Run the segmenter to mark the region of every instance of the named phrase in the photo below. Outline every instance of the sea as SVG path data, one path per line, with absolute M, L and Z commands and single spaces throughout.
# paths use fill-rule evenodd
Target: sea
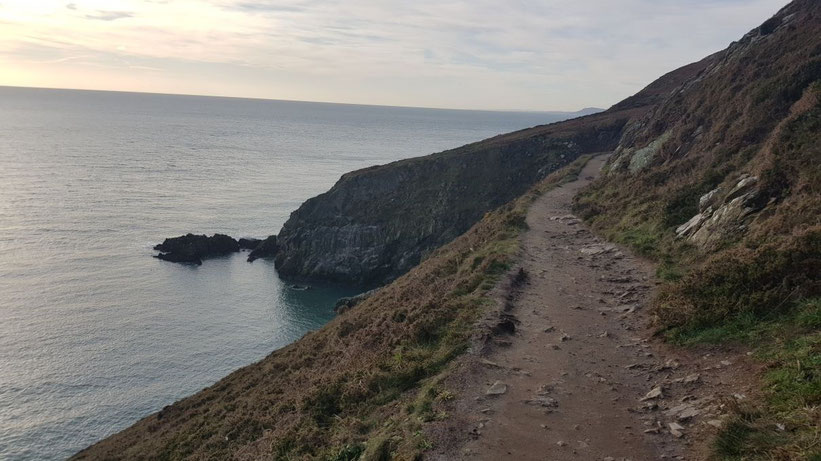
M 235 369 L 254 362 L 332 320 L 335 299 L 357 292 L 351 287 L 318 284 L 301 291 L 280 280 L 271 261 L 246 262 L 245 253 L 207 260 L 200 266 L 173 264 L 153 258 L 152 247 L 167 237 L 189 233 L 224 233 L 236 237 L 263 237 L 276 233 L 301 202 L 330 188 L 347 171 L 444 150 L 502 133 L 568 118 L 570 113 L 467 111 L 171 95 L 0 87 L 0 460 L 60 460 L 183 397 L 212 384 Z

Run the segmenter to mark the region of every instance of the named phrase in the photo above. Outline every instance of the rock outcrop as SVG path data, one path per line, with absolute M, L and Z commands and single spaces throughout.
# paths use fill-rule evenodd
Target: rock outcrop
M 272 235 L 261 241 L 258 240 L 256 245 L 252 249 L 247 259 L 248 262 L 252 262 L 257 259 L 262 258 L 270 258 L 275 256 L 278 250 L 277 237 L 278 236 Z
M 262 240 L 255 238 L 239 238 L 238 242 L 240 249 L 247 250 L 253 250 L 257 248 L 262 241 Z
M 686 238 L 703 249 L 720 242 L 734 233 L 742 233 L 746 228 L 746 224 L 754 213 L 762 208 L 758 200 L 760 193 L 756 186 L 758 178 L 744 173 L 730 191 L 723 191 L 719 188 L 714 189 L 699 198 L 699 212 L 685 223 L 675 229 L 678 237 Z
M 202 264 L 202 259 L 205 258 L 224 255 L 230 253 L 239 251 L 240 247 L 237 241 L 229 236 L 222 234 L 215 234 L 210 237 L 206 235 L 195 235 L 190 233 L 179 237 L 165 239 L 163 243 L 157 245 L 153 248 L 161 252 L 154 257 L 165 261 L 183 263 Z

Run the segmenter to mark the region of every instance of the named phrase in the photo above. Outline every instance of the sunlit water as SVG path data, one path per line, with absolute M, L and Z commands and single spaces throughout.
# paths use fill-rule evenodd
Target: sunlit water
M 277 232 L 288 216 L 304 200 L 328 189 L 345 171 L 446 149 L 501 133 L 558 119 L 548 114 L 451 111 L 197 97 L 0 88 L 0 460 L 60 459 L 168 404 L 209 385 L 236 368 L 252 363 L 331 319 L 334 299 L 354 292 L 343 287 L 316 287 L 308 291 L 294 291 L 279 280 L 270 261 L 246 263 L 243 255 L 207 260 L 199 267 L 166 263 L 152 258 L 151 246 L 166 237 L 189 232 L 262 237 Z

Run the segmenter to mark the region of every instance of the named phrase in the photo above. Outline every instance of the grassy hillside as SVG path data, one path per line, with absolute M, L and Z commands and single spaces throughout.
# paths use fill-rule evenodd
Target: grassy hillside
M 738 410 L 738 419 L 727 427 L 714 448 L 717 456 L 726 459 L 808 459 L 821 453 L 821 229 L 821 1 L 795 1 L 774 17 L 717 56 L 717 61 L 642 120 L 625 128 L 626 134 L 609 165 L 609 174 L 582 193 L 576 200 L 576 209 L 602 234 L 660 262 L 658 275 L 665 281 L 655 302 L 655 325 L 673 342 L 688 345 L 706 343 L 751 345 L 770 370 L 765 376 L 767 399 Z
M 584 157 L 542 181 L 518 199 L 490 213 L 466 233 L 434 253 L 418 267 L 322 328 L 255 364 L 240 369 L 209 388 L 180 401 L 74 456 L 77 460 L 264 459 L 376 460 L 392 458 L 413 459 L 429 446 L 420 430 L 422 422 L 443 416 L 433 413 L 432 402 L 451 397 L 437 385 L 451 360 L 466 349 L 480 313 L 493 302 L 486 294 L 506 272 L 517 249 L 527 207 L 537 195 L 577 175 L 588 158 Z

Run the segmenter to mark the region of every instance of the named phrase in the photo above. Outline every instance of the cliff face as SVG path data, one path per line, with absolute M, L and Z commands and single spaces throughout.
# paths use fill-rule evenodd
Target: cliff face
M 561 138 L 534 136 L 504 145 L 488 146 L 476 145 L 441 154 L 348 173 L 328 192 L 306 202 L 291 215 L 278 237 L 280 249 L 275 262 L 280 273 L 293 276 L 319 277 L 367 285 L 384 283 L 408 271 L 427 253 L 460 235 L 481 218 L 484 213 L 509 201 L 551 172 L 577 158 L 582 153 L 615 147 L 624 120 L 616 120 L 601 129 L 593 141 L 577 135 Z
M 554 124 L 537 127 L 497 137 L 449 151 L 352 172 L 343 176 L 331 190 L 307 201 L 291 215 L 278 236 L 279 249 L 275 265 L 282 276 L 297 278 L 321 278 L 369 286 L 383 284 L 406 272 L 432 251 L 463 233 L 486 213 L 520 195 L 539 180 L 583 154 L 612 150 L 617 146 L 625 124 L 640 117 L 662 100 L 668 92 L 697 73 L 709 63 L 709 59 L 669 73 L 635 96 L 605 112 Z

